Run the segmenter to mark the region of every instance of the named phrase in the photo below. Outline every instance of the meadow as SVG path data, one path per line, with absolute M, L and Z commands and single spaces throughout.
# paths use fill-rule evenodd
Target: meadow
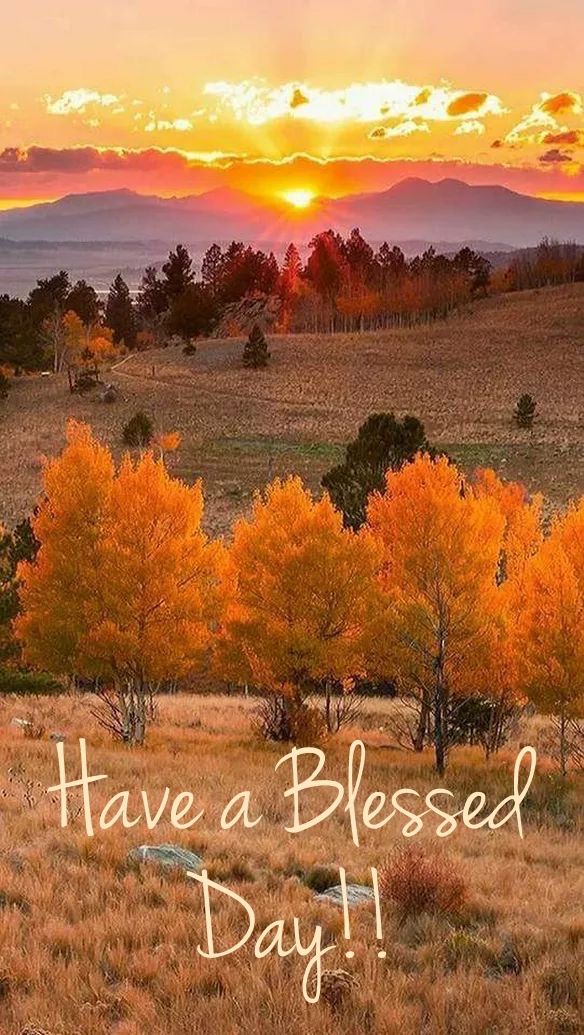
M 151 415 L 158 431 L 179 430 L 182 446 L 169 460 L 172 473 L 188 480 L 203 476 L 209 531 L 226 533 L 234 517 L 248 509 L 252 494 L 278 474 L 297 473 L 315 490 L 323 473 L 340 460 L 344 444 L 354 436 L 360 423 L 372 412 L 393 410 L 398 414 L 411 413 L 423 420 L 428 437 L 468 469 L 484 464 L 543 493 L 556 505 L 580 493 L 584 482 L 584 404 L 582 400 L 584 321 L 584 285 L 578 284 L 481 299 L 446 321 L 411 329 L 320 337 L 308 335 L 270 336 L 271 365 L 263 372 L 242 369 L 242 339 L 199 341 L 195 356 L 184 356 L 180 346 L 131 354 L 106 377 L 120 389 L 120 400 L 108 406 L 92 396 L 69 396 L 65 375 L 17 378 L 0 410 L 0 482 L 3 488 L 2 519 L 9 524 L 30 512 L 39 492 L 42 455 L 54 455 L 62 446 L 67 415 L 90 423 L 98 437 L 119 454 L 122 448 L 121 431 L 128 418 L 141 408 Z M 517 430 L 511 416 L 520 393 L 531 392 L 539 406 L 533 433 Z
M 89 697 L 73 695 L 39 701 L 30 709 L 42 739 L 26 739 L 10 720 L 28 713 L 23 701 L 0 700 L 0 784 L 3 801 L 0 840 L 0 1030 L 7 1035 L 41 1031 L 56 1035 L 144 1035 L 250 1031 L 261 1035 L 354 1032 L 477 1035 L 521 1031 L 543 1035 L 577 1035 L 584 1003 L 582 784 L 562 783 L 541 754 L 535 781 L 523 806 L 524 840 L 513 824 L 491 832 L 460 829 L 442 845 L 431 835 L 421 837 L 430 853 L 459 868 L 467 886 L 467 901 L 457 916 L 420 911 L 404 917 L 389 903 L 383 909 L 383 960 L 378 958 L 373 905 L 351 909 L 351 960 L 346 959 L 341 908 L 316 898 L 315 892 L 338 882 L 338 866 L 346 867 L 348 880 L 370 884 L 370 866 L 379 866 L 403 838 L 395 824 L 366 834 L 359 849 L 352 843 L 347 817 L 339 809 L 328 821 L 296 837 L 282 831 L 291 819 L 290 803 L 282 796 L 290 774 L 273 768 L 287 749 L 257 740 L 250 729 L 251 698 L 215 696 L 181 696 L 161 698 L 158 719 L 144 748 L 132 750 L 113 745 L 93 720 Z M 201 855 L 212 879 L 225 884 L 252 904 L 259 928 L 278 918 L 298 917 L 305 942 L 319 923 L 326 943 L 338 945 L 322 962 L 326 970 L 344 969 L 353 980 L 340 1005 L 323 996 L 315 1006 L 305 1003 L 300 987 L 306 962 L 296 955 L 253 959 L 251 943 L 223 959 L 203 959 L 196 947 L 205 944 L 200 888 L 181 873 L 129 861 L 128 850 L 142 842 L 179 844 Z M 59 829 L 59 798 L 46 790 L 58 781 L 57 748 L 48 738 L 54 729 L 64 733 L 68 773 L 78 772 L 78 736 L 87 738 L 90 772 L 108 774 L 109 781 L 93 785 L 92 802 L 96 812 L 118 790 L 146 788 L 155 801 L 167 785 L 173 794 L 188 788 L 206 815 L 191 830 L 179 833 L 165 820 L 150 835 L 144 826 L 85 834 L 80 797 L 71 791 L 67 829 Z M 326 744 L 327 775 L 345 781 L 349 740 L 360 735 L 368 751 L 362 792 L 408 786 L 424 794 L 437 784 L 429 753 L 420 756 L 395 749 L 386 725 L 394 702 L 371 701 L 358 725 Z M 541 744 L 546 721 L 530 717 L 506 750 L 486 764 L 477 749 L 455 750 L 445 784 L 459 799 L 480 788 L 494 804 L 511 792 L 513 762 L 520 743 Z M 222 831 L 217 820 L 226 801 L 243 788 L 252 788 L 253 814 L 265 817 L 257 828 Z M 239 907 L 217 902 L 213 925 L 218 945 L 230 945 L 242 934 Z M 323 808 L 330 798 L 314 791 L 314 808 Z
M 0 697 L 0 1035 L 205 1035 L 212 1031 L 268 1035 L 367 1032 L 385 1035 L 578 1035 L 584 1006 L 584 822 L 582 774 L 561 779 L 548 752 L 551 726 L 543 716 L 525 713 L 508 744 L 487 762 L 480 748 L 453 748 L 444 782 L 458 808 L 472 791 L 484 791 L 493 806 L 511 793 L 515 758 L 522 746 L 533 745 L 538 753 L 537 775 L 522 808 L 524 839 L 512 823 L 498 830 L 458 830 L 441 842 L 431 826 L 416 839 L 442 874 L 459 874 L 466 892 L 456 908 L 438 911 L 420 906 L 404 913 L 390 897 L 382 907 L 384 959 L 380 958 L 372 903 L 351 909 L 350 960 L 341 909 L 316 894 L 337 883 L 342 865 L 350 882 L 371 884 L 371 866 L 382 867 L 404 843 L 399 824 L 367 832 L 357 848 L 343 812 L 297 837 L 284 832 L 291 816 L 284 771 L 274 767 L 289 748 L 262 740 L 252 728 L 253 697 L 199 693 L 162 696 L 144 747 L 116 745 L 95 719 L 91 695 L 72 693 L 43 698 Z M 105 377 L 119 388 L 115 404 L 67 393 L 66 375 L 16 377 L 0 410 L 1 518 L 10 525 L 31 512 L 40 491 L 42 459 L 61 450 L 67 416 L 87 422 L 119 458 L 123 425 L 139 409 L 151 414 L 158 432 L 178 430 L 181 446 L 166 458 L 170 473 L 189 481 L 203 477 L 206 530 L 227 539 L 235 517 L 249 511 L 253 493 L 276 476 L 296 472 L 313 491 L 365 417 L 378 410 L 412 413 L 424 421 L 428 437 L 468 471 L 483 464 L 544 493 L 548 511 L 581 494 L 584 483 L 584 415 L 581 391 L 584 332 L 584 284 L 476 301 L 459 315 L 429 327 L 337 336 L 270 336 L 271 365 L 258 373 L 242 369 L 240 338 L 200 341 L 191 357 L 175 346 L 128 355 Z M 211 877 L 251 902 L 259 928 L 285 917 L 288 939 L 296 916 L 306 942 L 320 923 L 326 945 L 337 945 L 323 961 L 332 991 L 310 1006 L 300 989 L 306 961 L 297 956 L 254 958 L 251 943 L 221 959 L 203 959 L 196 947 L 205 941 L 201 888 L 182 873 L 131 860 L 128 853 L 139 844 L 167 841 L 200 854 Z M 80 793 L 71 793 L 65 830 L 59 828 L 58 767 L 55 733 L 63 734 L 68 767 L 78 770 L 78 737 L 86 738 L 91 771 L 109 775 L 91 791 L 96 813 L 117 790 L 129 789 L 136 803 L 143 787 L 154 800 L 188 790 L 205 815 L 189 830 L 178 832 L 165 815 L 155 831 L 117 826 L 87 837 Z M 397 748 L 392 729 L 398 702 L 370 698 L 355 723 L 324 743 L 327 776 L 345 781 L 349 744 L 359 736 L 367 747 L 367 763 L 361 795 L 408 786 L 423 795 L 438 784 L 431 749 L 418 754 Z M 248 788 L 262 824 L 222 831 L 218 821 L 225 802 Z M 219 900 L 214 921 L 217 943 L 229 945 L 241 934 L 241 913 Z M 520 393 L 531 392 L 539 406 L 533 432 L 519 430 L 511 416 Z M 319 790 L 311 800 L 323 809 L 328 797 Z

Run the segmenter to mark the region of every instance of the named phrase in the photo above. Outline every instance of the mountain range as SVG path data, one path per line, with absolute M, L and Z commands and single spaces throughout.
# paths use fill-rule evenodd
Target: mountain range
M 18 242 L 106 242 L 155 241 L 173 244 L 179 240 L 192 245 L 236 239 L 254 243 L 306 243 L 316 232 L 330 227 L 346 235 L 356 225 L 370 242 L 421 242 L 455 246 L 466 242 L 485 249 L 534 246 L 545 236 L 584 243 L 584 204 L 549 200 L 520 194 L 500 186 L 473 186 L 451 178 L 434 183 L 411 177 L 382 192 L 351 195 L 335 199 L 315 198 L 306 210 L 297 211 L 284 199 L 267 199 L 224 187 L 196 196 L 166 198 L 139 194 L 129 189 L 68 195 L 59 200 L 0 213 L 0 236 Z

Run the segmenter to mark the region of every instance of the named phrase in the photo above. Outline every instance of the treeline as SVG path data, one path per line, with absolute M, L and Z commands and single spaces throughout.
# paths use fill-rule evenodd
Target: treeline
M 530 289 L 584 280 L 584 248 L 573 242 L 559 242 L 545 237 L 535 249 L 523 249 L 514 255 L 508 267 L 495 273 L 492 278 L 492 285 L 494 289 L 509 291 Z
M 363 523 L 355 530 L 326 494 L 316 501 L 297 478 L 275 481 L 256 499 L 251 516 L 236 522 L 229 545 L 209 539 L 201 529 L 203 502 L 200 482 L 191 487 L 171 477 L 162 459 L 148 451 L 126 456 L 118 467 L 87 426 L 70 423 L 64 452 L 45 467 L 42 497 L 31 528 L 36 548 L 17 568 L 19 611 L 13 628 L 25 662 L 62 679 L 80 679 L 100 697 L 102 723 L 126 743 L 143 743 L 157 691 L 171 680 L 192 680 L 197 674 L 255 687 L 267 703 L 262 729 L 270 736 L 310 744 L 335 728 L 330 716 L 350 702 L 360 680 L 388 680 L 410 710 L 409 734 L 414 751 L 432 746 L 438 771 L 442 773 L 469 711 L 480 716 L 481 742 L 488 753 L 501 746 L 506 719 L 527 697 L 556 720 L 562 773 L 569 764 L 571 738 L 580 738 L 584 703 L 584 498 L 544 528 L 541 501 L 486 469 L 467 479 L 447 458 L 421 453 L 386 474 L 380 491 L 370 496 Z M 413 427 L 395 428 L 386 422 L 379 430 L 396 444 L 404 431 L 411 447 Z M 325 718 L 314 702 L 325 696 Z
M 38 282 L 25 301 L 0 294 L 0 391 L 9 372 L 40 369 L 49 364 L 56 370 L 80 368 L 80 358 L 96 339 L 107 340 L 118 350 L 162 345 L 175 338 L 186 342 L 212 332 L 224 315 L 244 299 L 269 299 L 276 303 L 273 331 L 323 333 L 380 329 L 438 320 L 477 295 L 584 279 L 584 252 L 575 245 L 544 240 L 537 249 L 516 254 L 507 269 L 493 271 L 487 258 L 465 246 L 452 256 L 437 253 L 432 247 L 408 261 L 401 248 L 384 243 L 376 252 L 355 228 L 346 239 L 330 229 L 314 236 L 304 263 L 295 244 L 290 244 L 280 265 L 274 255 L 235 241 L 224 249 L 214 243 L 203 256 L 199 276 L 187 249 L 179 244 L 159 270 L 147 267 L 135 298 L 121 275 L 116 276 L 103 303 L 84 279 L 72 285 L 65 270 Z M 72 344 L 68 329 L 75 316 L 83 325 Z M 240 335 L 248 328 L 237 325 L 237 315 L 225 330 L 229 334 Z M 85 366 L 96 367 L 92 355 L 84 355 Z

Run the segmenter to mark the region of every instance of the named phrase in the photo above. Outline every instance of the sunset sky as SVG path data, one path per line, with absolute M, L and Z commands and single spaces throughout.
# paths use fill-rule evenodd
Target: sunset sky
M 333 195 L 383 189 L 414 174 L 434 180 L 453 175 L 472 183 L 498 183 L 532 194 L 584 199 L 584 4 L 579 0 L 493 0 L 489 1 L 360 0 L 357 5 L 331 0 L 169 0 L 102 0 L 98 5 L 68 0 L 21 0 L 7 8 L 2 21 L 2 59 L 0 63 L 0 207 L 59 197 L 67 193 L 127 187 L 146 193 L 185 194 L 227 185 L 268 196 L 294 191 Z

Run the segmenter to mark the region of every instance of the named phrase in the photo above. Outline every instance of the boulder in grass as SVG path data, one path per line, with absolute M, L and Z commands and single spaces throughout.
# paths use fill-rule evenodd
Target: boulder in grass
M 355 906 L 374 901 L 374 893 L 372 887 L 355 884 L 348 884 L 346 889 L 347 893 L 347 901 L 349 906 Z M 343 903 L 343 897 L 341 884 L 328 888 L 316 897 L 320 899 L 327 899 L 337 905 L 342 907 Z
M 180 846 L 169 844 L 162 844 L 158 845 L 141 845 L 130 850 L 127 857 L 132 861 L 140 863 L 149 862 L 168 868 L 179 868 L 185 871 L 200 872 L 203 866 L 203 859 L 196 854 Z

